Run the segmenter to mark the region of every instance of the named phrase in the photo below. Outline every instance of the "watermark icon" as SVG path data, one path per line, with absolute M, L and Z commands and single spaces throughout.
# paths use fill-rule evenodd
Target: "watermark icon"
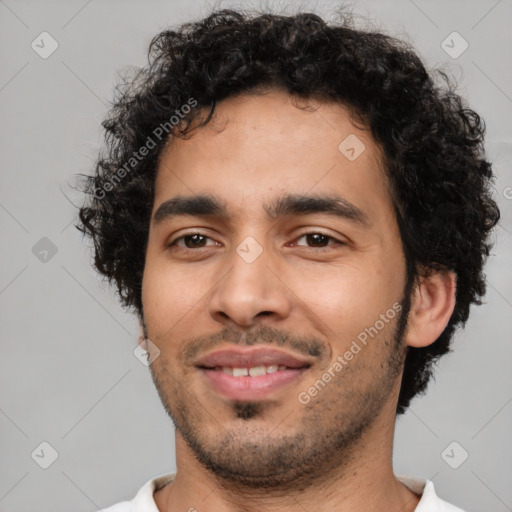
M 316 382 L 305 391 L 300 392 L 297 397 L 299 402 L 304 405 L 308 404 L 312 398 L 317 396 L 326 386 L 329 382 L 335 378 L 341 371 L 362 349 L 361 345 L 366 346 L 369 338 L 373 339 L 402 309 L 402 305 L 396 301 L 385 313 L 380 315 L 378 320 L 371 326 L 366 328 L 357 335 L 357 340 L 353 340 L 349 349 L 345 351 L 343 355 L 339 355 L 336 360 L 321 376 Z
M 37 36 L 32 42 L 30 47 L 43 59 L 47 59 L 58 49 L 59 45 L 58 43 L 48 32 L 44 31 Z
M 42 263 L 46 263 L 55 256 L 58 250 L 57 246 L 47 237 L 42 237 L 32 248 L 32 252 Z
M 365 151 L 365 146 L 363 142 L 354 134 L 350 134 L 339 144 L 338 149 L 350 162 L 354 161 Z
M 505 188 L 503 191 L 503 196 L 506 198 L 504 199 L 511 200 L 512 198 L 512 186 L 507 186 L 509 187 L 505 187 Z
M 136 347 L 133 352 L 134 356 L 145 366 L 151 365 L 155 359 L 159 356 L 161 352 L 159 348 L 152 342 L 148 339 L 144 339 L 142 342 L 144 346 L 140 343 Z
M 453 59 L 457 59 L 466 51 L 469 46 L 468 42 L 464 39 L 460 33 L 454 31 L 447 36 L 441 43 L 441 48 Z
M 147 138 L 145 142 L 138 150 L 133 152 L 131 156 L 122 168 L 121 166 L 108 180 L 100 187 L 96 187 L 93 194 L 95 198 L 101 200 L 105 198 L 107 192 L 110 192 L 149 154 L 151 150 L 155 148 L 158 142 L 162 141 L 171 132 L 172 128 L 179 124 L 182 119 L 198 104 L 196 98 L 189 98 L 189 100 L 178 109 L 174 113 L 169 119 L 157 126 Z
M 441 458 L 453 469 L 457 469 L 469 458 L 469 453 L 457 442 L 453 440 L 441 453 Z
M 43 469 L 48 469 L 57 459 L 59 455 L 57 451 L 49 442 L 43 441 L 33 450 L 31 454 L 31 458 Z
M 252 263 L 262 254 L 263 250 L 262 246 L 251 236 L 248 236 L 237 246 L 236 251 L 243 260 L 247 263 Z

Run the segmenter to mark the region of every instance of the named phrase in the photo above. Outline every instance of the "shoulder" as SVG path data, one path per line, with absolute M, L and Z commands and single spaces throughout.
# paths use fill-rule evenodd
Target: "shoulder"
M 465 512 L 465 511 L 443 500 L 437 495 L 432 481 L 428 480 L 403 476 L 397 476 L 398 480 L 400 481 L 413 492 L 419 496 L 421 496 L 420 500 L 414 512 Z
M 126 501 L 120 502 L 107 508 L 102 509 L 102 512 L 159 512 L 154 499 L 154 493 L 161 488 L 174 479 L 175 474 L 166 473 L 168 474 L 160 475 L 146 482 L 131 501 Z
M 437 512 L 465 512 L 464 510 L 443 500 L 436 495 L 433 482 L 431 481 L 427 481 L 423 495 L 422 499 L 419 505 L 423 504 L 422 508 L 418 507 L 415 512 L 428 512 L 431 510 Z

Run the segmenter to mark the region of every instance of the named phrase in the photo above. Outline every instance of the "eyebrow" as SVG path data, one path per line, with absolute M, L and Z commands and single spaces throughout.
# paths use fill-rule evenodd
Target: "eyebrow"
M 286 194 L 265 205 L 264 210 L 269 220 L 274 220 L 280 217 L 314 214 L 315 213 L 326 214 L 354 222 L 362 227 L 369 228 L 371 224 L 367 214 L 344 198 L 338 196 Z M 165 201 L 158 207 L 153 216 L 153 223 L 157 224 L 178 216 L 191 216 L 214 217 L 225 219 L 229 218 L 228 208 L 225 202 L 214 196 L 204 194 L 192 196 L 177 196 Z
M 317 213 L 326 214 L 352 221 L 366 228 L 370 227 L 371 223 L 366 213 L 344 198 L 338 196 L 328 195 L 298 195 L 288 194 L 278 198 L 264 207 L 269 219 L 274 219 L 280 217 L 295 215 L 304 215 Z
M 177 196 L 162 203 L 155 212 L 153 216 L 153 222 L 158 223 L 177 216 L 211 216 L 226 217 L 227 211 L 226 205 L 220 200 L 212 196 L 206 195 L 197 195 L 195 196 Z

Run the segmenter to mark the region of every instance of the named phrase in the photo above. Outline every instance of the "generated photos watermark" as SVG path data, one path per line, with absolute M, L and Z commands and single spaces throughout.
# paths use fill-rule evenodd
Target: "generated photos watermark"
M 395 302 L 385 313 L 380 315 L 379 319 L 371 326 L 366 328 L 357 335 L 357 340 L 353 340 L 349 349 L 345 351 L 343 355 L 338 355 L 335 362 L 325 371 L 317 381 L 305 391 L 301 391 L 298 395 L 298 400 L 301 404 L 306 405 L 324 389 L 328 383 L 337 376 L 362 349 L 368 343 L 369 339 L 373 339 L 386 325 L 400 313 L 402 306 L 399 302 Z
M 145 142 L 138 150 L 133 152 L 133 156 L 129 158 L 125 165 L 119 168 L 108 180 L 103 183 L 101 187 L 96 187 L 93 194 L 96 199 L 103 200 L 107 192 L 110 192 L 144 159 L 157 144 L 169 135 L 172 129 L 180 123 L 185 117 L 198 103 L 196 99 L 192 97 L 176 111 L 168 120 L 159 124 L 147 138 Z

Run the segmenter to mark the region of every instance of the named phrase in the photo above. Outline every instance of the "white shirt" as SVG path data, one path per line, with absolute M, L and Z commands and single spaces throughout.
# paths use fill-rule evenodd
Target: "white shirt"
M 103 512 L 159 512 L 153 497 L 154 492 L 158 490 L 173 480 L 175 474 L 164 474 L 150 480 L 142 487 L 131 501 L 124 501 L 103 510 Z M 436 495 L 432 481 L 412 478 L 397 475 L 397 479 L 401 482 L 413 492 L 422 496 L 414 512 L 464 512 L 463 510 L 442 500 Z

